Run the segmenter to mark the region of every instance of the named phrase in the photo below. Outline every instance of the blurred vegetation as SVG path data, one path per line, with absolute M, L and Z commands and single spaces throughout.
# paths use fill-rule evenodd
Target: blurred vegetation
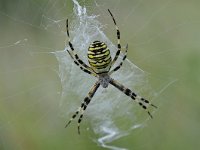
M 146 127 L 141 129 L 136 130 L 128 136 L 114 142 L 116 146 L 137 150 L 180 150 L 197 149 L 200 145 L 199 141 L 200 137 L 200 102 L 199 98 L 200 80 L 200 12 L 200 2 L 195 0 L 171 0 L 167 1 L 161 0 L 124 0 L 96 1 L 99 5 L 95 7 L 95 0 L 79 2 L 87 5 L 90 13 L 97 13 L 102 16 L 99 19 L 108 26 L 105 31 L 112 40 L 116 40 L 114 28 L 110 30 L 112 23 L 107 15 L 107 8 L 113 10 L 122 35 L 122 44 L 129 43 L 128 59 L 150 74 L 150 84 L 156 91 L 165 90 L 159 93 L 154 102 L 159 105 L 159 109 L 154 115 L 154 119 L 149 121 Z M 46 27 L 42 25 L 49 23 L 43 20 L 44 15 L 52 17 L 51 19 L 64 19 L 72 16 L 73 5 L 71 1 L 67 0 L 52 1 L 46 0 L 0 0 L 0 150 L 44 150 L 67 149 L 83 150 L 104 149 L 99 147 L 92 141 L 88 132 L 83 132 L 80 137 L 76 131 L 76 125 L 72 125 L 69 130 L 64 128 L 65 118 L 59 115 L 59 104 L 61 87 L 60 80 L 57 74 L 58 64 L 54 55 L 46 52 L 64 49 L 65 40 L 65 21 L 61 22 L 62 26 L 58 28 L 49 21 L 50 26 Z M 178 80 L 165 89 L 162 88 L 174 80 Z M 88 126 L 83 123 L 83 126 Z

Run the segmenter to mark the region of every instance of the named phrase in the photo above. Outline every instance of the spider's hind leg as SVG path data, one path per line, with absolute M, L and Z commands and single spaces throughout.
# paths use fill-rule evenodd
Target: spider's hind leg
M 111 16 L 115 26 L 117 33 L 117 47 L 118 49 L 113 60 L 112 59 L 112 63 L 111 66 L 115 65 L 114 64 L 117 60 L 121 52 L 120 36 L 120 32 L 115 20 L 114 16 L 113 15 L 109 9 L 108 10 L 108 11 L 110 15 Z
M 76 53 L 72 43 L 71 43 L 69 31 L 68 20 L 67 18 L 66 23 L 66 29 L 68 38 L 68 42 L 70 49 L 71 50 L 67 50 L 67 51 L 72 59 L 73 59 L 75 64 L 83 71 L 96 77 L 97 77 L 96 73 L 85 63 L 81 60 L 77 53 Z

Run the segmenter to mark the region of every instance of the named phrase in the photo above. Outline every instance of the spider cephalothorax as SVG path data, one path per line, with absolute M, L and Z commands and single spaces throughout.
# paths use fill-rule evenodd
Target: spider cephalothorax
M 111 80 L 110 76 L 107 74 L 102 74 L 100 75 L 99 76 L 99 82 L 100 84 L 103 88 L 107 88 Z
M 91 66 L 89 66 L 81 60 L 75 51 L 73 46 L 70 40 L 70 37 L 68 27 L 68 19 L 66 22 L 67 35 L 69 38 L 68 44 L 69 43 L 70 50 L 67 51 L 71 57 L 74 61 L 75 64 L 80 67 L 80 69 L 86 73 L 87 73 L 96 77 L 97 77 L 97 81 L 96 82 L 90 90 L 88 94 L 84 99 L 81 105 L 77 110 L 69 121 L 66 126 L 67 127 L 76 116 L 80 113 L 80 115 L 78 121 L 78 133 L 80 133 L 80 124 L 82 120 L 84 112 L 86 109 L 92 98 L 99 87 L 100 85 L 104 88 L 107 88 L 109 84 L 113 85 L 115 87 L 131 98 L 133 100 L 139 104 L 144 110 L 146 110 L 150 117 L 152 118 L 152 116 L 148 109 L 148 106 L 152 106 L 156 108 L 156 106 L 152 104 L 147 100 L 139 96 L 112 78 L 110 76 L 111 74 L 121 68 L 125 59 L 126 59 L 127 49 L 128 51 L 128 45 L 126 46 L 126 50 L 124 55 L 120 64 L 115 67 L 111 70 L 111 69 L 118 58 L 121 52 L 120 36 L 120 32 L 116 24 L 116 22 L 112 14 L 108 8 L 108 10 L 112 18 L 116 28 L 117 34 L 117 48 L 118 48 L 114 58 L 112 59 L 110 54 L 110 50 L 104 42 L 96 41 L 89 45 L 88 52 L 88 61 L 90 65 Z

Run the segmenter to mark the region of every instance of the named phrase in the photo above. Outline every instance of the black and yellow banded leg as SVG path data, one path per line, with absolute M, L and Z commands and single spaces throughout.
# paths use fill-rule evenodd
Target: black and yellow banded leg
M 112 61 L 111 65 L 112 67 L 114 63 L 115 63 L 119 56 L 121 51 L 120 37 L 120 32 L 117 25 L 113 15 L 109 9 L 108 10 L 108 11 L 110 14 L 112 18 L 115 25 L 115 26 L 117 33 L 117 47 L 118 49 L 113 60 Z
M 139 96 L 133 92 L 128 88 L 127 88 L 115 80 L 113 79 L 110 80 L 110 84 L 111 84 L 121 91 L 125 94 L 130 97 L 135 101 L 146 111 L 147 111 L 147 112 L 152 119 L 153 117 L 149 111 L 148 112 L 148 107 L 149 105 L 155 107 L 153 108 L 157 108 L 158 107 L 152 104 L 147 100 Z
M 89 70 L 81 66 L 76 60 L 77 59 L 74 59 L 70 51 L 67 50 L 67 51 L 72 59 L 74 60 L 74 62 L 80 69 L 86 73 L 87 73 L 96 77 L 97 77 L 97 75 Z
M 101 84 L 97 81 L 90 90 L 87 96 L 87 97 L 84 98 L 84 100 L 81 105 L 73 115 L 69 121 L 66 125 L 65 127 L 66 127 L 70 124 L 72 120 L 76 118 L 76 117 L 80 112 L 80 116 L 78 120 L 78 132 L 80 135 L 80 124 L 82 120 L 84 112 L 86 109 L 92 98 L 99 87 L 100 85 Z
M 71 51 L 70 53 L 68 50 L 68 52 L 73 60 L 77 60 L 73 62 L 76 63 L 77 65 L 77 63 L 86 69 L 94 74 L 96 73 L 87 65 L 80 59 L 78 55 L 75 51 L 73 46 L 70 40 L 70 36 L 68 26 L 68 18 L 66 21 L 66 27 L 68 39 L 68 43 L 70 47 Z
M 110 75 L 114 72 L 121 68 L 121 67 L 123 64 L 123 63 L 125 60 L 127 56 L 128 47 L 128 43 L 126 46 L 126 50 L 121 62 L 120 63 L 119 65 L 114 68 L 114 69 L 109 72 L 109 76 Z

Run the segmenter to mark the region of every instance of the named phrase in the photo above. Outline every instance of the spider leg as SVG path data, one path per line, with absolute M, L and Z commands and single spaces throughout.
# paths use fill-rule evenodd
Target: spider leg
M 114 69 L 109 72 L 109 76 L 110 75 L 114 72 L 121 68 L 121 67 L 123 64 L 123 63 L 125 60 L 127 56 L 128 47 L 128 43 L 126 46 L 126 50 L 123 58 L 122 59 L 122 60 L 119 65 L 114 68 Z
M 98 76 L 93 72 L 92 72 L 89 70 L 80 65 L 73 57 L 70 51 L 67 50 L 67 51 L 72 59 L 73 59 L 75 64 L 83 71 L 86 73 L 87 73 L 96 77 Z
M 65 128 L 70 124 L 72 120 L 76 118 L 76 117 L 80 112 L 80 115 L 78 121 L 78 132 L 80 135 L 80 124 L 82 120 L 84 112 L 86 109 L 92 98 L 99 87 L 100 85 L 99 81 L 97 81 L 90 90 L 88 94 L 84 99 L 84 100 L 81 105 L 77 110 L 72 116 L 71 118 L 66 125 Z
M 68 43 L 70 47 L 71 51 L 68 51 L 67 49 L 67 51 L 72 59 L 73 59 L 75 64 L 80 67 L 80 69 L 89 74 L 92 74 L 93 76 L 97 76 L 95 72 L 86 64 L 80 59 L 78 55 L 75 51 L 73 46 L 70 40 L 69 30 L 68 25 L 68 18 L 66 21 L 66 27 L 68 39 Z
M 152 107 L 156 108 L 158 107 L 152 104 L 147 100 L 139 96 L 133 92 L 128 88 L 127 88 L 115 80 L 113 79 L 111 79 L 110 81 L 110 85 L 111 84 L 121 91 L 125 94 L 130 97 L 135 101 L 145 110 L 146 110 L 150 117 L 153 118 L 153 117 L 149 111 L 148 108 L 149 105 L 154 106 Z
M 112 61 L 111 66 L 113 66 L 113 65 L 116 61 L 117 60 L 119 55 L 120 55 L 121 50 L 120 37 L 120 32 L 115 20 L 113 15 L 109 9 L 108 10 L 108 11 L 110 14 L 112 18 L 115 25 L 115 27 L 117 31 L 117 45 L 118 49 L 113 60 Z

